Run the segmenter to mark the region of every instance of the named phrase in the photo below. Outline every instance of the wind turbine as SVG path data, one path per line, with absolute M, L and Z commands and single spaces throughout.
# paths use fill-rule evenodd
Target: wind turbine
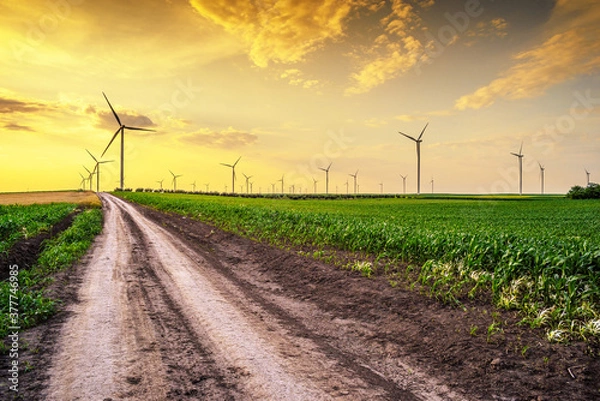
M 79 174 L 82 180 L 81 181 L 79 185 L 81 186 L 84 191 L 85 189 L 85 183 L 87 179 L 80 173 Z
M 96 173 L 97 185 L 97 191 L 95 192 L 99 192 L 100 172 L 100 164 L 109 163 L 109 162 L 113 162 L 115 160 L 105 161 L 100 161 L 95 158 L 90 151 L 86 149 L 87 152 L 92 158 L 96 163 L 93 171 L 97 172 Z
M 196 181 L 194 181 L 191 185 L 193 189 L 193 192 L 196 192 Z
M 313 177 L 312 176 L 313 181 L 314 189 L 313 191 L 315 195 L 317 192 L 317 183 L 318 181 Z
M 173 190 L 175 193 L 176 189 L 176 179 L 182 176 L 183 175 L 175 175 L 170 169 L 169 171 L 173 177 L 173 181 L 172 179 L 173 185 Z
M 381 191 L 381 194 L 383 194 L 383 182 L 379 183 Z
M 126 126 L 121 121 L 119 117 L 112 106 L 104 92 L 102 92 L 115 118 L 119 125 L 119 127 L 111 139 L 109 143 L 103 152 L 101 156 L 102 158 L 119 133 L 121 134 L 121 141 L 120 164 L 120 188 L 123 189 L 124 187 L 124 135 L 125 129 L 132 130 L 141 131 L 156 132 L 155 130 L 143 128 Z
M 232 168 L 232 193 L 235 193 L 235 177 L 236 179 L 235 171 L 235 167 L 241 158 L 241 155 L 236 161 L 236 162 L 232 164 L 220 163 L 221 165 Z
M 430 182 L 431 184 L 431 191 L 433 195 L 434 192 L 434 181 L 433 176 Z
M 206 183 L 205 185 L 206 189 L 206 192 L 209 192 L 209 184 L 211 183 Z
M 542 166 L 541 163 L 538 162 L 539 167 L 540 169 L 541 187 L 541 194 L 544 194 L 545 186 L 545 167 Z
M 87 167 L 83 166 L 84 168 L 89 174 L 87 179 L 89 180 L 89 190 L 92 191 L 92 180 L 93 176 L 95 173 L 95 171 L 90 171 Z
M 585 168 L 584 168 L 587 178 L 587 186 L 589 186 L 590 182 L 590 177 L 591 173 Z
M 416 143 L 417 161 L 417 194 L 420 194 L 420 146 L 422 142 L 422 137 L 428 125 L 428 123 L 427 123 L 421 132 L 418 138 L 415 139 L 415 138 L 404 133 L 399 131 L 400 134 L 412 140 Z
M 248 180 L 254 176 L 247 176 L 247 175 L 243 173 L 244 176 L 246 180 L 246 192 L 249 193 L 250 193 L 249 190 L 250 186 L 249 182 L 250 181 Z
M 407 175 L 402 175 L 400 174 L 401 178 L 402 176 L 403 182 L 403 193 L 406 194 L 406 181 Z
M 358 193 L 357 192 L 357 175 L 359 170 L 357 170 L 355 174 L 349 174 L 349 176 L 353 177 L 354 181 L 354 194 Z
M 326 172 L 326 194 L 328 194 L 328 190 L 329 178 L 328 176 L 330 168 L 332 164 L 331 162 L 327 168 L 325 168 L 319 167 L 319 169 Z
M 522 160 L 524 156 L 522 153 L 522 152 L 523 142 L 518 153 L 511 152 L 511 154 L 517 157 L 518 157 L 519 163 L 519 194 L 522 195 Z
M 281 192 L 283 195 L 284 191 L 284 175 L 282 175 L 282 178 L 276 182 L 281 182 Z
M 160 189 L 162 192 L 163 188 L 163 183 L 164 179 L 156 181 L 156 182 L 160 184 Z
M 346 193 L 348 196 L 349 192 L 349 183 L 348 178 L 345 184 L 346 188 Z M 337 189 L 336 192 L 337 194 Z

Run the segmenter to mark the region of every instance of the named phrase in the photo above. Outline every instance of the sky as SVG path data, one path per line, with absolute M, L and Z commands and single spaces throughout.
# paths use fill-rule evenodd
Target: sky
M 408 194 L 416 192 L 416 144 L 398 131 L 417 138 L 427 123 L 421 146 L 421 193 L 514 193 L 518 191 L 518 158 L 510 153 L 523 153 L 523 193 L 540 193 L 540 166 L 544 167 L 545 193 L 566 193 L 572 185 L 586 185 L 586 168 L 592 182 L 600 182 L 600 4 L 594 0 L 394 0 L 301 0 L 103 0 L 1 0 L 0 11 L 0 192 L 77 189 L 95 164 L 86 149 L 98 159 L 119 127 L 104 97 L 104 92 L 124 124 L 156 131 L 125 131 L 125 187 L 135 188 L 173 188 L 171 172 L 178 174 L 177 189 L 231 192 L 231 169 L 219 163 L 233 164 L 237 158 L 235 192 L 246 192 L 246 174 L 254 192 L 280 192 L 282 176 L 285 192 L 314 192 L 325 192 L 325 168 L 329 166 L 329 193 L 354 192 L 353 174 L 358 170 L 357 185 L 360 193 L 403 193 L 403 174 Z M 101 191 L 119 187 L 120 143 L 117 138 L 103 155 L 100 178 Z

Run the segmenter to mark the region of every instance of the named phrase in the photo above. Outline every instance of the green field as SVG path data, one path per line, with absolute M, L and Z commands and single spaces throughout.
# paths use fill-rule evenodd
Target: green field
M 4 338 L 9 333 L 9 327 L 15 326 L 25 329 L 31 327 L 52 315 L 56 308 L 56 300 L 48 298 L 45 293 L 45 288 L 51 281 L 52 274 L 59 270 L 70 266 L 86 252 L 95 236 L 100 232 L 102 225 L 102 211 L 96 207 L 84 210 L 75 217 L 71 226 L 54 238 L 45 241 L 42 245 L 42 250 L 35 265 L 29 268 L 19 265 L 19 260 L 8 260 L 8 266 L 1 266 L 9 272 L 9 277 L 0 283 L 0 351 L 5 352 Z M 62 203 L 0 206 L 0 252 L 6 255 L 17 241 L 34 237 L 43 231 L 49 230 L 52 226 L 65 218 L 77 208 L 76 204 Z
M 302 200 L 227 197 L 172 194 L 126 192 L 117 194 L 125 198 L 163 210 L 176 212 L 209 222 L 227 230 L 278 245 L 312 247 L 315 257 L 332 248 L 370 256 L 376 263 L 366 263 L 358 259 L 352 267 L 363 272 L 365 276 L 384 270 L 394 280 L 409 279 L 443 301 L 458 302 L 469 297 L 489 297 L 498 307 L 519 310 L 526 325 L 546 328 L 548 340 L 565 341 L 575 338 L 600 337 L 600 203 L 596 201 L 575 201 L 557 197 L 449 198 Z

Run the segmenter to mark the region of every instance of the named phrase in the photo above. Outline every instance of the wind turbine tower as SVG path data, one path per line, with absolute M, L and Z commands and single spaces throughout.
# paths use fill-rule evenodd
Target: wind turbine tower
M 89 180 L 89 190 L 92 191 L 92 184 L 93 176 L 95 173 L 95 169 L 94 171 L 90 171 L 87 167 L 83 166 L 84 168 L 89 174 L 87 179 Z
M 96 163 L 94 168 L 93 170 L 96 174 L 97 185 L 97 189 L 96 192 L 101 192 L 99 191 L 100 173 L 100 164 L 109 163 L 109 162 L 113 162 L 113 160 L 107 161 L 100 161 L 95 158 L 90 151 L 86 149 L 86 151 L 92 158 Z
M 172 179 L 173 185 L 173 190 L 175 193 L 176 189 L 176 182 L 177 178 L 181 177 L 183 175 L 175 175 L 170 169 L 169 171 L 173 177 L 173 181 Z
M 422 142 L 422 137 L 428 125 L 428 122 L 423 129 L 417 139 L 404 133 L 399 131 L 400 134 L 412 140 L 416 143 L 417 163 L 417 194 L 420 194 L 420 146 Z
M 587 186 L 589 186 L 590 182 L 590 176 L 591 174 L 586 168 L 585 171 L 587 179 Z
M 522 152 L 523 142 L 518 153 L 511 152 L 511 154 L 517 157 L 518 157 L 519 163 L 519 194 L 522 195 L 522 160 L 524 156 L 522 153 Z
M 236 161 L 236 162 L 232 164 L 220 163 L 221 165 L 232 168 L 232 193 L 235 193 L 235 182 L 236 176 L 235 171 L 235 167 L 241 158 L 241 155 Z
M 538 162 L 538 163 L 540 170 L 541 188 L 541 194 L 544 194 L 545 192 L 545 167 L 541 165 L 542 164 Z
M 354 180 L 354 194 L 357 194 L 357 179 L 358 171 L 360 170 L 357 170 L 355 174 L 349 174 Z
M 150 129 L 127 126 L 122 123 L 119 117 L 112 106 L 104 92 L 102 92 L 116 120 L 119 125 L 119 127 L 115 133 L 107 146 L 101 156 L 102 158 L 119 133 L 121 134 L 120 168 L 120 189 L 124 189 L 124 135 L 125 129 L 131 130 L 155 132 L 155 130 Z
M 283 195 L 284 191 L 284 175 L 282 175 L 282 178 L 276 182 L 281 182 L 281 192 Z
M 403 193 L 406 194 L 406 181 L 407 175 L 399 175 L 402 177 L 403 181 Z
M 327 168 L 325 168 L 319 167 L 320 170 L 325 171 L 326 175 L 326 194 L 328 194 L 329 175 L 329 171 L 332 164 L 331 162 Z
M 317 192 L 317 182 L 318 182 L 313 176 L 312 180 L 313 179 L 314 190 L 313 191 L 315 195 Z
M 245 174 L 243 174 L 245 178 L 246 182 L 246 190 L 247 194 L 251 192 L 250 191 L 249 188 L 250 188 L 249 179 L 253 177 L 252 176 L 248 176 Z

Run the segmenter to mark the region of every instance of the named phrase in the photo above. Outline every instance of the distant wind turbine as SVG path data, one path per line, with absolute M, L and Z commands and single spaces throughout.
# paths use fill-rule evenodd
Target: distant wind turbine
M 196 181 L 194 181 L 191 185 L 193 189 L 193 192 L 196 192 Z
M 541 194 L 544 194 L 545 190 L 545 167 L 542 166 L 541 163 L 538 162 L 538 163 L 540 170 L 541 188 Z
M 314 189 L 313 191 L 315 195 L 317 192 L 317 183 L 318 181 L 313 177 L 312 176 L 313 181 Z
M 155 181 L 160 184 L 160 189 L 162 192 L 163 188 L 163 183 L 164 179 L 160 180 Z
M 123 189 L 124 187 L 124 135 L 125 129 L 132 130 L 142 131 L 155 132 L 155 130 L 143 128 L 133 127 L 127 126 L 122 123 L 119 117 L 112 106 L 104 92 L 102 92 L 115 118 L 119 125 L 118 129 L 113 136 L 101 156 L 102 158 L 119 133 L 121 134 L 121 140 L 120 163 L 120 188 Z
M 349 176 L 353 177 L 354 181 L 354 194 L 357 194 L 357 177 L 359 169 L 355 172 L 355 174 L 349 174 Z
M 431 184 L 431 192 L 433 195 L 434 191 L 434 181 L 433 176 L 430 182 Z
M 519 163 L 519 194 L 522 195 L 522 160 L 524 156 L 522 153 L 522 152 L 523 142 L 518 153 L 511 152 L 511 154 L 517 157 L 518 157 Z
M 382 195 L 383 193 L 383 182 L 382 182 L 378 185 L 380 185 L 381 193 Z
M 172 179 L 173 185 L 173 190 L 175 193 L 176 189 L 176 182 L 177 178 L 181 177 L 183 175 L 178 175 L 174 174 L 170 169 L 169 171 L 173 177 L 173 181 Z
M 251 176 L 247 176 L 247 175 L 243 173 L 244 176 L 246 181 L 246 192 L 249 193 L 250 193 L 250 188 L 249 179 L 253 177 Z
M 332 164 L 331 162 L 327 168 L 325 168 L 319 167 L 320 170 L 325 171 L 326 175 L 326 194 L 328 194 L 329 175 L 329 171 Z
M 428 123 L 427 123 L 421 132 L 417 139 L 404 133 L 399 131 L 400 134 L 412 140 L 416 143 L 417 161 L 417 194 L 420 194 L 420 146 L 422 142 L 422 137 L 428 125 Z
M 281 182 L 281 192 L 283 195 L 284 191 L 284 175 L 282 175 L 282 178 L 276 182 Z
M 236 176 L 235 171 L 235 167 L 241 158 L 241 155 L 236 161 L 236 162 L 232 164 L 220 163 L 221 165 L 232 168 L 232 193 L 235 193 L 235 182 Z
M 407 175 L 399 175 L 402 177 L 403 181 L 403 193 L 406 194 L 406 181 Z
M 584 169 L 586 174 L 587 180 L 587 186 L 589 186 L 590 182 L 590 176 L 591 174 L 586 168 Z
M 87 179 L 80 173 L 79 174 L 81 178 L 81 181 L 79 185 L 81 186 L 82 190 L 85 190 L 85 183 Z
M 205 186 L 206 188 L 206 192 L 209 192 L 209 183 L 206 183 Z
M 348 178 L 345 184 L 346 188 L 346 193 L 348 196 L 349 192 L 349 181 Z M 336 188 L 336 194 L 337 192 L 337 186 Z
M 90 171 L 87 167 L 83 166 L 84 168 L 89 174 L 87 179 L 89 180 L 89 190 L 92 191 L 92 182 L 93 176 L 95 173 L 95 171 Z
M 86 149 L 86 151 L 92 158 L 96 163 L 93 171 L 97 172 L 96 173 L 97 187 L 97 191 L 95 192 L 99 192 L 100 172 L 100 164 L 109 163 L 109 162 L 113 162 L 113 160 L 107 161 L 100 161 L 95 158 L 90 151 Z

